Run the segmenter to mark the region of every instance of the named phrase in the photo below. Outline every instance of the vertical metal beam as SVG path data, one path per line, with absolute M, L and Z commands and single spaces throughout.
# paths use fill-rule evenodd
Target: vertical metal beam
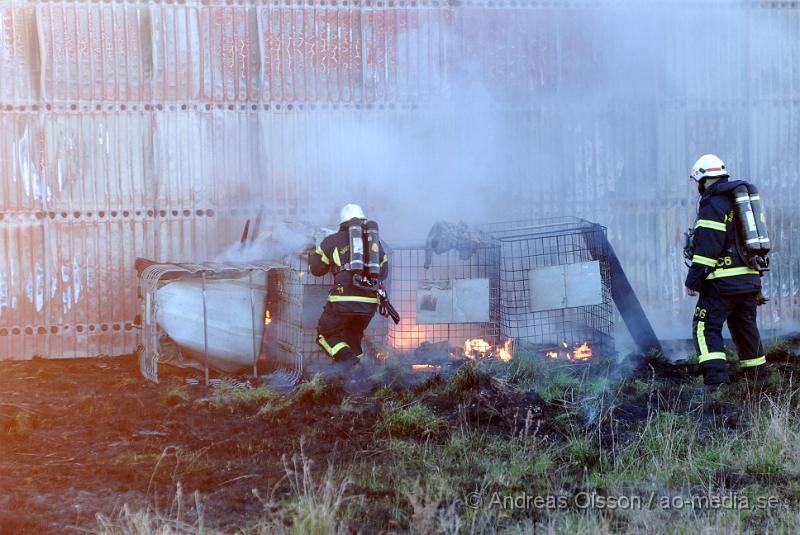
M 208 353 L 208 323 L 207 300 L 206 271 L 202 270 L 202 284 L 203 306 L 203 319 L 204 341 L 204 375 L 205 385 L 209 386 L 209 376 Z

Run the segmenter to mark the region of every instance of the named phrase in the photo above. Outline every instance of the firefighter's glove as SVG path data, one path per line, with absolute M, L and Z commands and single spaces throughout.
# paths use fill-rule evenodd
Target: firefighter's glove
M 756 296 L 756 300 L 757 306 L 760 306 L 765 304 L 770 300 L 764 296 L 762 292 L 759 292 Z

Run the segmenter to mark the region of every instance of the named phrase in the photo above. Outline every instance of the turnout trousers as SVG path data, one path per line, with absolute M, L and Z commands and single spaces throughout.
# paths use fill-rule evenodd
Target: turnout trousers
M 363 358 L 362 342 L 364 333 L 374 314 L 364 315 L 349 315 L 336 312 L 331 303 L 327 303 L 319 320 L 317 329 L 318 333 L 317 342 L 334 361 L 354 364 Z
M 693 336 L 698 356 L 698 360 L 703 370 L 705 384 L 712 385 L 730 382 L 722 333 L 723 325 L 726 321 L 738 353 L 740 366 L 746 371 L 765 364 L 766 360 L 756 321 L 756 293 L 722 296 L 712 286 L 701 291 L 695 311 L 693 323 Z

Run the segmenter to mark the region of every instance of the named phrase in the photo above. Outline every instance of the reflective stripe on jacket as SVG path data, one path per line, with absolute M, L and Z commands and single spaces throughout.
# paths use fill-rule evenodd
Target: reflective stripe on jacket
M 736 225 L 733 200 L 731 194 L 732 190 L 741 185 L 743 181 L 730 181 L 724 179 L 707 188 L 701 199 L 694 231 L 694 253 L 691 266 L 685 282 L 686 287 L 701 292 L 704 286 L 712 284 L 721 295 L 730 295 L 755 292 L 760 291 L 761 285 L 759 273 L 747 266 L 736 249 Z
M 350 245 L 347 224 L 342 224 L 337 232 L 327 237 L 315 249 L 311 254 L 309 261 L 311 273 L 316 276 L 323 276 L 329 272 L 334 273 L 334 279 L 335 285 L 328 298 L 329 306 L 334 306 L 334 311 L 343 314 L 354 315 L 371 314 L 375 312 L 379 301 L 374 292 L 357 287 L 353 283 L 353 272 L 344 268 L 350 263 Z M 380 280 L 385 280 L 388 274 L 389 264 L 389 258 L 381 242 L 379 251 L 380 265 Z

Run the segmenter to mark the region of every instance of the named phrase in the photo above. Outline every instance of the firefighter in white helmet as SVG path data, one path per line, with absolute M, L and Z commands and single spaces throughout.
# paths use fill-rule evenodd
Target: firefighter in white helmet
M 737 244 L 737 219 L 734 214 L 735 204 L 732 191 L 746 182 L 729 180 L 728 170 L 720 158 L 712 154 L 700 156 L 691 171 L 691 177 L 697 184 L 701 196 L 692 239 L 687 256 L 692 262 L 685 283 L 688 296 L 699 296 L 693 319 L 693 335 L 706 385 L 719 385 L 730 381 L 722 332 L 723 324 L 727 322 L 738 351 L 740 365 L 746 374 L 757 375 L 766 361 L 756 321 L 757 300 L 761 289 L 760 273 L 749 265 Z
M 377 235 L 377 224 L 367 220 L 361 206 L 349 203 L 341 209 L 339 231 L 326 237 L 310 256 L 310 270 L 314 276 L 323 276 L 330 272 L 334 276 L 334 285 L 318 323 L 318 343 L 334 362 L 349 365 L 359 363 L 364 356 L 362 345 L 364 332 L 378 308 L 380 300 L 375 291 L 358 284 L 360 276 L 369 272 L 374 280 L 379 282 L 386 279 L 388 272 L 388 257 Z M 368 237 L 367 229 L 374 230 L 374 237 Z M 368 258 L 374 258 L 371 264 Z

